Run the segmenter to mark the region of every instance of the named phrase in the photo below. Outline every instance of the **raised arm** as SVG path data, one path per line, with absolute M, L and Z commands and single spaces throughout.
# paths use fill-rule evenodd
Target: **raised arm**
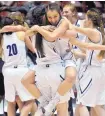
M 72 25 L 69 21 L 69 28 L 76 31 L 76 32 L 86 35 L 91 41 L 95 43 L 99 42 L 100 38 L 100 36 L 99 32 L 95 29 L 91 28 L 87 28 L 79 27 Z
M 27 28 L 20 25 L 16 26 L 4 26 L 0 31 L 0 33 L 8 32 L 12 32 L 23 31 L 25 32 L 27 29 Z
M 88 49 L 95 50 L 105 50 L 105 46 L 104 45 L 100 45 L 92 43 L 81 42 L 79 41 L 75 38 L 75 31 L 73 32 L 74 31 L 72 31 L 73 34 L 74 32 L 74 35 L 74 36 L 70 36 L 69 32 L 70 34 L 71 32 L 71 31 L 69 30 L 67 30 L 64 36 L 67 38 L 69 38 L 71 44 L 76 45 L 76 46 Z
M 31 28 L 27 30 L 25 34 L 27 34 L 25 35 L 31 37 L 37 33 L 33 28 L 35 27 L 31 27 Z
M 50 32 L 46 30 L 42 27 L 37 25 L 33 26 L 33 31 L 37 31 L 38 32 L 48 41 L 53 41 L 60 37 L 62 35 L 66 32 L 67 29 L 68 31 L 69 26 L 67 22 L 63 19 L 60 25 L 59 24 L 59 28 L 58 26 L 53 32 Z
M 70 38 L 70 43 L 74 44 L 74 45 L 88 49 L 95 50 L 105 50 L 105 46 L 104 45 L 100 45 L 92 43 L 80 42 L 77 40 L 73 38 Z

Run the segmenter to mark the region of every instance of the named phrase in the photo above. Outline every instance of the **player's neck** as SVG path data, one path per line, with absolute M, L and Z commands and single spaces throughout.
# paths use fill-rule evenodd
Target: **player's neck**
M 78 19 L 74 18 L 73 20 L 73 24 L 76 25 L 78 21 Z
M 78 19 L 74 17 L 70 20 L 71 23 L 75 25 L 77 23 Z

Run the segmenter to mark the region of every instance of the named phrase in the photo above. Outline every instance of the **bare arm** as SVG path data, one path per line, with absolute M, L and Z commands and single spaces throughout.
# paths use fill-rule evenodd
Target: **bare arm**
M 31 39 L 30 41 L 29 37 L 25 37 L 25 43 L 28 49 L 34 53 L 35 53 L 35 49 L 32 44 Z
M 87 42 L 83 43 L 85 42 L 80 42 L 74 38 L 71 39 L 70 37 L 70 42 L 75 45 L 81 47 L 88 49 L 95 50 L 105 50 L 105 46 L 104 45 L 100 45 L 92 43 L 85 43 Z
M 37 33 L 38 32 L 36 32 L 31 28 L 26 31 L 26 36 L 30 36 L 31 37 Z
M 34 26 L 31 28 L 33 31 L 37 31 L 38 32 L 48 41 L 53 41 L 60 37 L 60 36 L 64 34 L 69 27 L 68 23 L 63 20 L 61 24 L 58 26 L 60 27 L 58 27 L 52 32 L 46 31 L 48 30 L 43 29 L 43 27 L 38 26 Z
M 84 53 L 86 53 L 86 48 L 77 47 Z
M 0 33 L 9 32 L 24 31 L 28 30 L 27 29 L 27 28 L 20 25 L 16 26 L 4 26 L 0 31 Z
M 80 47 L 93 50 L 105 50 L 105 46 L 104 45 L 100 45 L 92 43 L 81 42 L 76 39 L 75 36 L 68 36 L 70 35 L 68 34 L 72 32 L 68 32 L 71 30 L 68 30 L 67 32 L 66 30 L 65 37 L 70 38 L 69 41 L 70 39 L 70 43 L 79 47 Z M 75 31 L 74 34 L 75 35 Z
M 73 50 L 72 51 L 72 52 L 77 59 L 80 58 L 85 59 L 86 58 L 86 54 L 85 53 Z
M 96 31 L 96 29 L 91 28 L 87 28 L 79 27 L 75 26 L 70 23 L 69 24 L 69 28 L 75 30 L 77 32 L 81 33 L 85 35 L 92 41 L 96 43 L 99 42 L 100 38 L 100 35 L 98 31 Z

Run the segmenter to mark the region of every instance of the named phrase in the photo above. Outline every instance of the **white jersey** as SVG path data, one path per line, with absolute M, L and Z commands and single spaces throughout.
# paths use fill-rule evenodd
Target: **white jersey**
M 42 58 L 39 52 L 37 50 L 37 56 L 36 63 L 39 64 L 51 64 L 55 63 L 62 62 L 60 55 L 58 54 L 55 46 L 55 42 L 49 42 L 44 39 L 42 40 L 43 42 L 43 47 L 44 55 Z
M 80 42 L 81 41 L 85 42 L 85 37 L 87 37 L 83 34 L 79 33 L 77 34 L 77 38 Z M 83 20 L 77 20 L 76 24 L 74 25 L 79 27 L 84 24 L 82 24 L 83 22 Z
M 10 66 L 8 67 L 12 66 L 23 65 L 27 65 L 26 56 L 26 52 L 25 45 L 24 41 L 20 40 L 17 36 L 16 33 L 11 33 L 13 34 L 7 34 L 9 35 L 4 34 L 3 37 L 3 43 L 2 47 L 3 51 L 3 59 L 5 63 L 4 62 L 4 67 L 6 66 Z
M 79 33 L 77 33 L 77 38 L 76 36 L 77 40 L 78 40 L 82 42 L 85 42 L 86 38 L 87 37 L 83 34 Z M 80 27 L 82 24 L 83 26 L 83 20 L 77 20 L 77 22 L 73 25 Z M 73 45 L 73 48 L 78 50 L 81 51 L 77 46 Z
M 62 39 L 57 39 L 56 42 L 56 49 L 60 56 L 63 61 L 63 63 L 65 67 L 65 68 L 69 66 L 76 67 L 76 61 L 72 52 L 71 53 L 72 45 L 70 47 L 69 40 L 68 39 L 60 38 Z
M 97 59 L 98 53 L 99 55 L 100 50 L 86 50 L 86 60 L 83 62 L 86 63 L 88 65 L 100 66 L 101 64 L 99 60 Z M 96 44 L 102 45 L 102 36 L 100 32 L 100 41 Z M 88 42 L 89 43 L 94 43 L 92 42 L 87 38 L 86 42 L 87 40 Z M 98 30 L 97 29 L 97 31 L 98 31 Z
M 56 42 L 56 49 L 57 49 L 60 56 L 61 56 L 62 60 L 68 60 L 72 59 L 73 55 L 72 51 L 71 53 L 72 46 L 70 46 L 69 41 L 68 39 L 60 38 L 62 39 L 57 39 Z
M 56 49 L 64 63 L 65 67 L 71 65 L 69 66 L 74 66 L 75 62 L 75 61 L 72 51 L 71 53 L 72 45 L 70 47 L 69 40 L 70 39 L 64 38 L 60 38 L 56 40 Z M 58 24 L 57 27 L 58 27 L 62 20 L 63 19 L 61 19 Z M 71 64 L 71 62 L 72 62 L 72 63 Z
M 60 56 L 61 56 L 62 60 L 68 60 L 72 59 L 73 55 L 71 51 L 72 47 L 71 45 L 70 47 L 69 40 L 69 39 L 62 38 L 58 38 L 56 41 L 56 49 L 57 49 Z M 57 26 L 58 27 L 60 25 L 63 18 L 62 17 Z

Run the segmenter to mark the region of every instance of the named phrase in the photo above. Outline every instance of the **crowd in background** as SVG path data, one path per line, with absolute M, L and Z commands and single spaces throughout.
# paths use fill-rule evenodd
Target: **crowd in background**
M 21 12 L 24 17 L 24 19 L 29 25 L 30 26 L 34 25 L 35 23 L 35 16 L 38 9 L 37 8 L 39 7 L 36 7 L 41 5 L 43 7 L 47 5 L 47 4 L 51 2 L 52 1 L 29 1 L 31 2 L 25 1 L 8 1 L 4 2 L 6 1 L 1 1 L 0 4 L 0 17 L 3 17 L 8 15 L 9 13 L 18 11 Z M 84 18 L 84 14 L 83 17 L 81 13 L 85 13 L 89 8 L 98 7 L 98 5 L 91 1 L 83 1 L 78 3 L 74 2 L 73 5 L 74 3 L 79 14 L 80 11 L 80 15 L 79 18 L 82 19 Z M 57 1 L 57 2 L 60 6 L 62 11 L 63 6 L 66 4 L 70 3 L 72 1 Z M 103 5 L 97 9 L 100 9 L 104 14 L 105 10 L 105 2 L 103 1 L 101 1 L 101 5 Z

